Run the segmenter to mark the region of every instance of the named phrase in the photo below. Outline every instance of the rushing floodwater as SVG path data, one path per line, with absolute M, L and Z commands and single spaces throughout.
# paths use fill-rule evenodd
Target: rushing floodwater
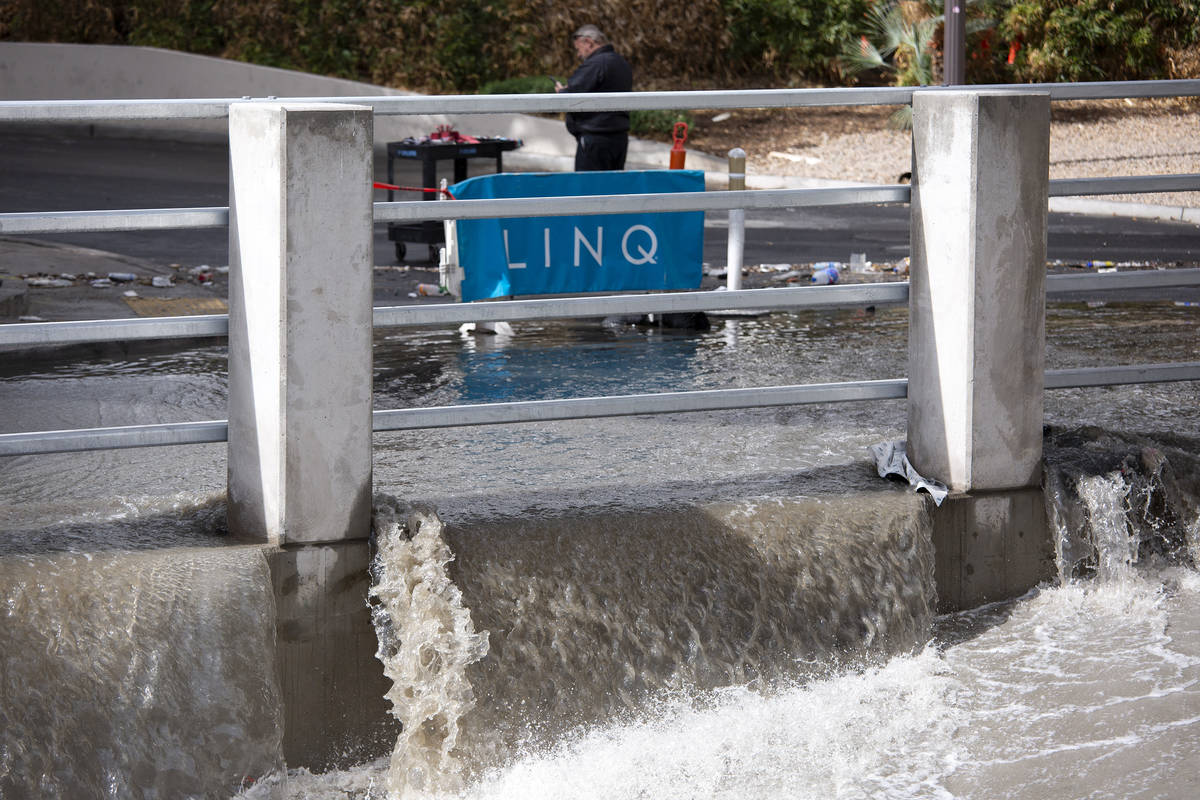
M 0 796 L 231 796 L 243 778 L 260 778 L 245 797 L 385 797 L 388 791 L 475 797 L 1195 797 L 1200 787 L 1200 578 L 1194 568 L 1200 525 L 1200 388 L 1186 384 L 1055 391 L 1046 396 L 1048 482 L 1065 581 L 1008 604 L 950 616 L 933 615 L 927 519 L 921 499 L 874 476 L 865 447 L 903 436 L 905 404 L 895 401 L 376 435 L 376 491 L 438 508 L 436 517 L 381 498 L 377 620 L 401 718 L 415 719 L 390 759 L 320 776 L 278 768 L 278 690 L 263 654 L 232 645 L 271 624 L 270 586 L 257 550 L 222 546 L 223 445 L 11 458 L 0 462 L 3 689 L 0 707 Z M 904 375 L 906 320 L 902 309 L 718 320 L 711 332 L 687 334 L 569 324 L 521 325 L 513 337 L 474 337 L 451 331 L 380 332 L 375 355 L 377 408 L 896 377 Z M 224 347 L 210 346 L 169 354 L 0 366 L 7 431 L 224 418 Z M 1051 307 L 1047 325 L 1049 368 L 1195 359 L 1200 339 L 1196 307 L 1129 305 Z

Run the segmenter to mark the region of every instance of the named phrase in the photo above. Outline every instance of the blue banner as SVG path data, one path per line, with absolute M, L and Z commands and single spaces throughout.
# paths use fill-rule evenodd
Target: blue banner
M 702 276 L 703 211 L 651 213 L 475 220 L 460 220 L 457 224 L 460 263 L 464 270 L 461 299 L 467 301 L 515 295 L 563 294 L 639 290 L 698 289 Z M 471 178 L 449 188 L 455 199 L 476 199 L 656 193 L 704 191 L 703 172 L 687 170 L 496 174 Z

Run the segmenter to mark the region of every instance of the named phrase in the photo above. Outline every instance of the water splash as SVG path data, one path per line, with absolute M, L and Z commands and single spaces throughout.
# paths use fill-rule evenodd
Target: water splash
M 451 791 L 477 783 L 483 773 L 596 726 L 634 718 L 666 703 L 732 687 L 766 693 L 829 670 L 831 664 L 862 665 L 924 645 L 933 615 L 932 546 L 922 499 L 889 489 L 876 495 L 789 500 L 770 499 L 639 512 L 597 512 L 587 517 L 502 519 L 444 528 L 433 512 L 390 501 L 378 503 L 375 612 L 381 640 L 380 657 L 395 685 L 389 696 L 406 731 L 397 744 L 387 781 L 391 796 Z
M 1048 515 L 1052 524 L 1061 581 L 1095 577 L 1102 581 L 1127 581 L 1138 564 L 1161 563 L 1195 566 L 1200 548 L 1200 460 L 1193 442 L 1173 437 L 1144 438 L 1131 434 L 1118 434 L 1096 428 L 1050 430 L 1047 439 L 1046 499 Z
M 1138 561 L 1137 541 L 1131 536 L 1126 516 L 1129 487 L 1118 472 L 1106 475 L 1089 477 L 1081 480 L 1078 485 L 1078 492 L 1087 509 L 1091 542 L 1095 550 L 1096 566 L 1096 579 L 1105 582 L 1118 582 L 1131 576 L 1133 567 Z
M 402 728 L 393 751 L 387 784 L 391 797 L 421 796 L 460 787 L 462 767 L 457 750 L 460 720 L 475 704 L 475 696 L 465 668 L 487 655 L 487 633 L 477 633 L 458 588 L 450 579 L 446 566 L 455 558 L 443 537 L 443 524 L 431 510 L 408 506 L 385 496 L 376 499 L 373 529 L 378 554 L 373 564 L 372 612 L 379 639 L 378 656 L 394 686 L 387 694 Z

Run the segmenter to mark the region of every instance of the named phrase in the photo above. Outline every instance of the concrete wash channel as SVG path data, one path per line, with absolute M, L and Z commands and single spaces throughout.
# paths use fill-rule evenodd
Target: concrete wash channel
M 386 696 L 392 687 L 377 657 L 378 642 L 368 606 L 369 569 L 374 552 L 370 542 L 363 540 L 266 549 L 276 600 L 276 653 L 283 711 L 283 753 L 286 764 L 319 771 L 356 764 L 392 751 L 399 729 Z M 1036 489 L 954 495 L 936 509 L 930 501 L 913 519 L 927 518 L 926 529 L 914 529 L 930 539 L 938 610 L 951 611 L 1011 597 L 1055 576 L 1055 551 L 1050 538 L 1042 490 Z M 561 532 L 592 531 L 599 539 L 626 523 L 619 514 L 599 520 L 569 516 L 542 524 Z M 653 525 L 683 537 L 699 534 L 691 512 L 678 512 L 674 521 L 669 514 L 653 514 Z M 472 541 L 485 533 L 501 540 L 512 533 L 485 524 L 460 528 L 455 535 Z M 824 618 L 842 601 L 820 591 L 809 600 L 816 606 L 831 602 L 830 608 L 813 608 L 813 618 Z M 880 548 L 877 558 L 885 558 L 893 543 L 881 534 L 872 546 Z M 892 597 L 862 598 L 860 609 L 879 603 L 880 614 Z M 899 562 L 895 565 L 921 574 L 917 563 Z M 724 534 L 739 537 L 735 523 Z M 845 645 L 852 650 L 856 645 L 848 636 Z M 806 524 L 792 517 L 793 526 Z M 894 495 L 889 502 L 903 506 Z M 838 558 L 829 573 L 836 574 Z
M 373 492 L 371 417 L 371 208 L 368 194 L 346 189 L 369 183 L 372 118 L 368 110 L 341 105 L 243 104 L 230 112 L 231 179 L 228 516 L 231 533 L 266 555 L 275 602 L 274 645 L 282 712 L 282 751 L 287 764 L 323 769 L 382 754 L 396 741 L 397 727 L 384 698 L 390 687 L 376 657 L 378 641 L 368 604 Z M 962 91 L 916 96 L 913 256 L 909 318 L 908 454 L 921 472 L 944 480 L 953 492 L 941 506 L 897 492 L 883 499 L 893 510 L 876 543 L 882 556 L 849 555 L 842 564 L 922 576 L 929 566 L 934 585 L 896 586 L 890 621 L 921 619 L 934 589 L 941 610 L 968 608 L 1020 594 L 1056 573 L 1042 482 L 1048 97 L 1031 94 Z M 699 552 L 722 531 L 737 531 L 738 509 L 725 509 L 699 520 L 694 509 L 655 513 L 654 526 L 689 537 Z M 590 531 L 599 526 L 641 531 L 637 514 L 605 519 L 563 516 L 552 523 L 562 529 Z M 502 540 L 494 522 L 458 524 L 451 537 L 458 543 Z M 819 515 L 817 508 L 798 503 L 758 521 L 767 526 Z M 539 532 L 528 533 L 530 562 L 536 559 Z M 341 278 L 334 288 L 324 278 L 334 268 Z M 241 270 L 251 263 L 272 269 Z
M 229 519 L 233 535 L 283 546 L 270 557 L 277 592 L 280 665 L 286 709 L 285 755 L 287 762 L 327 766 L 348 739 L 374 739 L 388 729 L 373 635 L 365 607 L 371 496 L 371 203 L 367 192 L 341 189 L 370 183 L 372 130 L 370 110 L 344 106 L 253 103 L 230 108 L 231 200 Z M 917 95 L 914 104 L 915 165 L 909 340 L 908 453 L 919 472 L 942 479 L 956 494 L 931 515 L 938 598 L 945 609 L 965 608 L 1020 594 L 1053 574 L 1053 557 L 1041 490 L 1044 300 L 1049 97 L 1025 93 L 963 91 Z M 333 286 L 324 278 L 336 269 L 341 279 Z M 248 263 L 274 268 L 243 270 Z

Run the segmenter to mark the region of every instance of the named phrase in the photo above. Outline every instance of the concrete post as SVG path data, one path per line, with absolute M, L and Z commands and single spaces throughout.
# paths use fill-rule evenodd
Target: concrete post
M 1049 95 L 998 91 L 917 91 L 913 104 L 914 169 L 912 199 L 910 286 L 908 456 L 916 470 L 959 491 L 1011 489 L 1039 485 L 1041 477 L 1045 332 L 1044 298 L 1048 175 Z
M 326 104 L 245 103 L 230 106 L 230 270 L 228 518 L 233 535 L 276 544 L 326 542 L 368 536 L 371 508 L 372 251 L 372 114 L 366 107 Z

